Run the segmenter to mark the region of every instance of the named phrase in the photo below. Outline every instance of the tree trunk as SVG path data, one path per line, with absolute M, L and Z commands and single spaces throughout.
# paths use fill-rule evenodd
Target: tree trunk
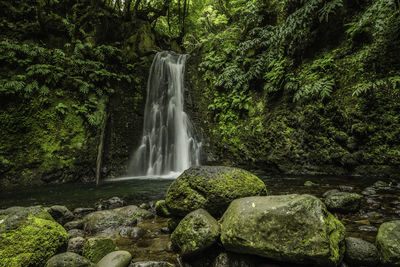
M 109 118 L 107 110 L 106 113 L 105 118 L 101 131 L 100 140 L 98 148 L 97 160 L 96 165 L 96 185 L 98 185 L 100 181 L 101 177 L 102 169 L 102 164 L 104 148 L 105 136 L 106 128 L 107 126 L 108 116 Z

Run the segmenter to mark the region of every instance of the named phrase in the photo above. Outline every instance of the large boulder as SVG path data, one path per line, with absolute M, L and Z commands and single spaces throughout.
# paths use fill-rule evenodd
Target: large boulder
M 377 266 L 379 262 L 378 252 L 374 244 L 371 243 L 358 238 L 349 237 L 345 239 L 346 245 L 345 257 L 345 261 L 352 266 L 364 266 L 368 267 Z
M 309 195 L 294 195 L 258 197 L 250 197 L 234 200 L 221 219 L 221 240 L 223 245 L 227 250 L 239 253 L 256 255 L 280 261 L 307 264 L 315 264 L 323 266 L 337 266 L 343 257 L 344 249 L 345 228 L 340 221 L 328 212 L 324 204 L 316 197 Z
M 58 254 L 49 259 L 46 264 L 45 267 L 91 267 L 95 265 L 92 263 L 87 259 L 75 253 L 69 252 L 65 252 L 67 253 Z
M 103 257 L 112 252 L 116 250 L 116 247 L 114 243 L 111 239 L 105 238 L 89 238 L 83 247 L 83 251 L 82 255 L 90 260 L 95 263 L 99 262 Z
M 217 166 L 196 166 L 188 169 L 171 184 L 167 192 L 166 199 L 168 210 L 171 214 L 179 217 L 183 217 L 190 212 L 200 208 L 204 209 L 214 216 L 221 216 L 232 200 L 239 198 L 250 196 L 266 195 L 267 191 L 264 182 L 254 175 L 244 170 L 237 168 Z
M 180 255 L 185 256 L 189 256 L 197 254 L 208 248 L 217 242 L 220 234 L 220 231 L 218 223 L 208 212 L 203 209 L 199 209 L 188 214 L 178 225 L 174 231 L 171 236 L 172 245 L 177 249 Z
M 66 230 L 52 218 L 50 214 L 40 207 L 13 207 L 8 209 L 0 211 L 0 266 L 44 266 L 48 259 L 54 255 L 59 250 L 67 244 L 68 238 Z
M 361 199 L 360 195 L 355 193 L 341 192 L 336 192 L 327 195 L 325 201 L 326 207 L 327 205 L 328 210 L 332 211 L 345 212 L 353 212 L 358 210 L 360 206 Z
M 114 230 L 120 229 L 121 227 L 130 226 L 135 226 L 138 220 L 141 220 L 153 218 L 155 216 L 150 212 L 140 208 L 134 205 L 124 207 L 111 210 L 99 211 L 91 213 L 87 215 L 83 218 L 84 224 L 84 229 L 87 233 L 92 234 Z
M 394 221 L 383 223 L 379 228 L 378 233 L 376 239 L 376 245 L 382 262 L 390 266 L 400 266 L 400 220 L 396 220 L 398 221 Z
M 128 251 L 115 251 L 110 253 L 105 256 L 97 263 L 96 267 L 127 267 L 130 263 L 132 256 Z

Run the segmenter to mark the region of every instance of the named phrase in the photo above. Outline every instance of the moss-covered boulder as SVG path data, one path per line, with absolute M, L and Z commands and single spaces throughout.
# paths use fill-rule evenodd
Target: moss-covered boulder
M 396 220 L 398 221 L 394 221 L 383 223 L 379 228 L 378 233 L 376 239 L 376 244 L 380 257 L 381 261 L 385 264 L 389 266 L 400 266 L 400 220 Z
M 150 212 L 133 205 L 128 206 L 111 210 L 107 210 L 94 212 L 87 215 L 83 218 L 84 224 L 84 229 L 87 233 L 92 234 L 119 229 L 119 228 L 127 226 L 135 226 L 138 220 L 141 220 L 153 218 L 155 216 Z
M 330 211 L 347 212 L 353 212 L 358 210 L 360 206 L 361 199 L 360 195 L 355 193 L 341 192 L 336 192 L 327 195 L 325 201 L 325 203 L 327 207 Z
M 94 264 L 84 257 L 81 256 L 75 253 L 69 252 L 64 253 L 58 254 L 49 259 L 46 264 L 45 267 L 92 267 L 95 265 Z
M 116 246 L 112 240 L 107 238 L 89 238 L 83 247 L 83 251 L 82 255 L 88 259 L 95 263 L 99 262 L 103 257 L 112 252 L 116 250 Z
M 237 168 L 217 166 L 196 166 L 188 169 L 171 184 L 167 192 L 166 199 L 167 206 L 170 213 L 178 217 L 183 217 L 190 212 L 200 208 L 207 210 L 211 214 L 215 216 L 221 216 L 232 200 L 248 196 L 252 196 L 265 195 L 267 191 L 264 183 L 259 178 L 247 171 Z
M 156 202 L 155 207 L 156 213 L 158 216 L 165 217 L 167 218 L 171 216 L 171 213 L 170 213 L 166 204 L 165 200 L 160 200 Z
M 255 197 L 250 197 L 234 200 L 224 214 L 221 220 L 221 240 L 223 245 L 227 250 L 239 253 L 256 255 L 280 261 L 307 264 L 315 264 L 323 266 L 337 266 L 343 257 L 344 249 L 345 228 L 338 219 L 328 212 L 324 204 L 316 197 L 309 195 L 294 195 Z
M 199 209 L 190 213 L 184 218 L 183 218 L 174 231 L 171 236 L 172 246 L 178 251 L 180 255 L 185 256 L 191 256 L 197 254 L 210 247 L 217 242 L 220 234 L 220 229 L 218 223 L 208 212 L 203 209 Z
M 67 245 L 68 237 L 66 230 L 60 225 L 41 207 L 13 207 L 8 209 L 0 211 L 0 266 L 4 267 L 15 266 L 43 266 L 49 258 L 56 254 L 58 250 Z

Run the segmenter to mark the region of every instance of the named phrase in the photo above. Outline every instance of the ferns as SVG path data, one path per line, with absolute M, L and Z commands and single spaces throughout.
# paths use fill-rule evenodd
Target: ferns
M 343 0 L 333 0 L 329 2 L 327 2 L 325 3 L 322 9 L 320 9 L 318 13 L 320 22 L 324 21 L 324 19 L 327 23 L 329 19 L 329 15 L 334 15 L 336 14 L 336 10 L 343 7 Z
M 333 80 L 326 77 L 322 79 L 318 80 L 313 83 L 305 85 L 295 92 L 293 99 L 294 102 L 316 96 L 321 98 L 322 99 L 329 97 L 331 94 L 335 85 L 335 83 Z

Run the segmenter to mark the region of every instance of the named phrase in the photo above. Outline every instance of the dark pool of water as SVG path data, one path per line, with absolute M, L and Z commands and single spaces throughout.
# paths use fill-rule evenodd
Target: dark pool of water
M 122 181 L 104 183 L 98 186 L 85 184 L 70 184 L 20 188 L 0 192 L 0 210 L 12 206 L 25 206 L 38 205 L 49 206 L 57 204 L 64 205 L 71 209 L 78 207 L 94 207 L 95 203 L 101 199 L 106 199 L 117 196 L 123 199 L 129 204 L 136 204 L 163 199 L 169 186 L 173 180 L 169 179 L 134 179 Z M 400 186 L 396 181 L 382 180 L 391 185 L 380 188 L 375 188 L 376 193 L 368 195 L 363 195 L 360 212 L 345 214 L 335 214 L 346 225 L 347 235 L 359 237 L 374 242 L 377 229 L 382 222 L 400 219 Z M 282 176 L 268 175 L 264 173 L 255 173 L 264 181 L 268 188 L 269 194 L 278 195 L 295 193 L 300 194 L 310 194 L 320 197 L 328 190 L 335 189 L 345 186 L 354 188 L 349 191 L 361 194 L 364 189 L 373 185 L 378 179 L 374 178 L 360 177 L 314 176 Z M 309 187 L 304 186 L 304 181 L 312 181 L 318 185 Z

